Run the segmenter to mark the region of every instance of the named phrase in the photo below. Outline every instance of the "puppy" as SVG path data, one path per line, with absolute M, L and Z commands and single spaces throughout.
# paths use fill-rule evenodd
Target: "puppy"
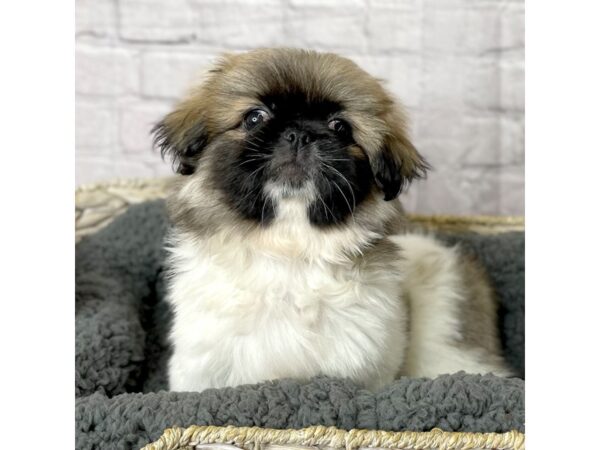
M 168 297 L 175 313 L 172 335 L 173 353 L 169 366 L 170 390 L 194 391 L 288 377 L 303 379 L 317 375 L 346 377 L 370 389 L 377 389 L 400 375 L 432 377 L 461 370 L 476 373 L 510 374 L 500 355 L 493 296 L 482 269 L 454 248 L 447 248 L 429 236 L 411 233 L 397 196 L 413 179 L 423 177 L 429 166 L 407 138 L 404 115 L 380 83 L 349 60 L 333 54 L 293 49 L 264 49 L 222 57 L 203 82 L 154 128 L 155 142 L 164 155 L 171 156 L 178 173 L 184 175 L 167 202 L 173 228 L 169 241 L 171 274 Z

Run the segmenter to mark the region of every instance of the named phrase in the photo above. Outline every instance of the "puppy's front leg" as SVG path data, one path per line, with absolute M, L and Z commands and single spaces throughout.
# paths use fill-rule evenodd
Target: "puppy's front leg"
M 212 387 L 217 387 L 212 385 L 211 378 L 211 374 L 206 370 L 208 366 L 202 357 L 199 358 L 197 355 L 191 355 L 176 351 L 172 356 L 169 362 L 169 390 L 179 392 L 188 392 L 186 391 L 200 392 Z

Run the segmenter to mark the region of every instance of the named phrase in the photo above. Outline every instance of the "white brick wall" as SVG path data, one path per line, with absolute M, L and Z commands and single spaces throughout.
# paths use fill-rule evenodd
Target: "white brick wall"
M 150 128 L 220 52 L 245 50 L 260 46 L 298 46 L 338 52 L 353 59 L 371 73 L 385 80 L 389 88 L 409 109 L 415 144 L 435 168 L 427 181 L 414 183 L 404 200 L 408 210 L 426 213 L 486 214 L 523 214 L 524 204 L 524 0 L 77 0 L 76 5 L 76 156 L 78 185 L 118 177 L 151 177 L 170 173 L 170 167 L 151 149 Z

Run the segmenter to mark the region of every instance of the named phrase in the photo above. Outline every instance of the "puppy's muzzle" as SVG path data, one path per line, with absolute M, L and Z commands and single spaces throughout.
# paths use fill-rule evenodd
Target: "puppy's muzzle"
M 312 143 L 316 140 L 316 136 L 308 130 L 305 130 L 294 128 L 286 130 L 283 134 L 283 137 L 289 144 L 292 150 L 297 151 L 307 146 Z

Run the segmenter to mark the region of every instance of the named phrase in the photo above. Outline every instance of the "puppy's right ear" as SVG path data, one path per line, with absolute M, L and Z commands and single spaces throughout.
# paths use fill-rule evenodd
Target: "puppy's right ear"
M 152 132 L 154 139 L 154 147 L 159 148 L 163 160 L 167 155 L 171 158 L 174 170 L 183 175 L 189 175 L 195 172 L 202 151 L 208 142 L 208 135 L 202 119 L 199 114 L 195 114 L 183 105 L 171 113 L 153 127 Z

